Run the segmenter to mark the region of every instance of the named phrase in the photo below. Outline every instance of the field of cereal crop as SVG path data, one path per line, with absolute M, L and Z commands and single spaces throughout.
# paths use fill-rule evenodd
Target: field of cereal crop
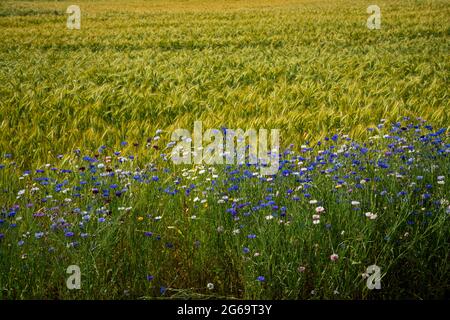
M 447 0 L 375 1 L 381 9 L 381 30 L 370 30 L 366 25 L 370 2 L 361 0 L 147 1 L 57 1 L 1 1 L 0 12 L 0 299 L 147 299 L 158 298 L 335 299 L 424 299 L 449 297 L 449 243 L 450 105 L 449 100 L 450 4 Z M 269 176 L 260 175 L 261 164 L 175 165 L 171 158 L 171 133 L 178 128 L 192 129 L 196 120 L 225 134 L 228 128 L 280 129 L 279 172 Z M 380 268 L 382 288 L 371 291 L 366 285 L 366 269 L 373 264 Z M 66 267 L 77 264 L 81 271 L 81 290 L 68 290 Z M 81 8 L 81 29 L 68 30 L 66 8 L 74 4 Z

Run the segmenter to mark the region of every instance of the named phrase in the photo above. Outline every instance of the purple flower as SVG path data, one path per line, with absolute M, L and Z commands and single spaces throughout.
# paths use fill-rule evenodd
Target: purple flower
M 74 233 L 72 232 L 66 232 L 65 235 L 67 237 L 73 237 L 74 235 Z
M 248 247 L 244 247 L 243 250 L 244 253 L 246 254 L 250 252 L 250 249 Z
M 154 278 L 154 276 L 152 275 L 147 275 L 146 277 L 147 281 L 152 281 Z
M 262 282 L 266 281 L 265 280 L 265 277 L 263 276 L 258 276 L 257 279 L 257 281 Z

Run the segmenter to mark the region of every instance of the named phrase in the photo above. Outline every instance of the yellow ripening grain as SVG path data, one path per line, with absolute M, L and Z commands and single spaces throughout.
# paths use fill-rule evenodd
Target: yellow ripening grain
M 208 127 L 255 128 L 280 128 L 283 142 L 300 144 L 305 139 L 315 140 L 338 129 L 362 137 L 367 126 L 376 123 L 382 118 L 395 120 L 402 116 L 423 117 L 439 126 L 449 127 L 449 58 L 450 3 L 446 1 L 376 1 L 382 12 L 382 26 L 380 30 L 368 30 L 367 25 L 367 1 L 280 0 L 270 1 L 76 1 L 81 9 L 81 30 L 68 30 L 66 9 L 73 2 L 0 2 L 0 151 L 14 154 L 20 162 L 46 161 L 50 155 L 67 152 L 77 148 L 96 148 L 103 144 L 117 145 L 121 140 L 143 142 L 159 128 L 169 133 L 175 128 L 192 128 L 194 120 L 202 120 Z

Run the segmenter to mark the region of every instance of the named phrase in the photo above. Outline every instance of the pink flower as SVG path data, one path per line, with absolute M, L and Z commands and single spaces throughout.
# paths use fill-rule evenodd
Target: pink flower
M 330 260 L 333 261 L 337 261 L 339 258 L 338 254 L 333 253 L 330 257 Z
M 299 270 L 297 271 L 301 273 L 305 272 L 306 268 L 303 266 L 299 266 L 297 270 Z
M 317 206 L 315 210 L 316 212 L 316 213 L 320 214 L 321 213 L 325 212 L 325 211 L 324 207 L 320 206 L 318 208 Z

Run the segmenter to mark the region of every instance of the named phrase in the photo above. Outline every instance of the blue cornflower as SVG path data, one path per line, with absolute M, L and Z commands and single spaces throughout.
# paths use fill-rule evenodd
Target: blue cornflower
M 72 232 L 66 232 L 65 235 L 67 237 L 73 237 L 74 235 L 74 233 Z
M 386 161 L 380 160 L 379 159 L 377 163 L 379 167 L 385 169 L 389 168 L 389 164 Z
M 257 279 L 257 281 L 262 282 L 266 281 L 265 280 L 265 277 L 263 276 L 258 276 Z
M 248 247 L 244 247 L 243 250 L 244 253 L 246 254 L 250 252 L 250 249 Z
M 42 238 L 44 236 L 44 232 L 38 232 L 36 233 L 35 234 L 35 238 L 38 239 Z
M 169 242 L 168 242 L 165 244 L 166 248 L 170 249 L 174 247 L 173 243 Z

